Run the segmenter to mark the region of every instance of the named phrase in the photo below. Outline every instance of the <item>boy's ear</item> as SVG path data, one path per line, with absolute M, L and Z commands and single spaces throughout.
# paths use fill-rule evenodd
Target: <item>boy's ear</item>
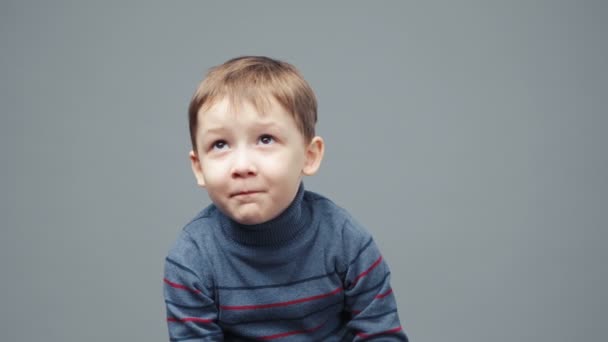
M 307 147 L 306 150 L 306 157 L 304 167 L 302 171 L 304 175 L 309 176 L 314 175 L 318 170 L 322 161 L 324 153 L 324 142 L 322 138 L 318 136 L 315 136 Z
M 199 158 L 196 153 L 192 149 L 189 154 L 189 156 L 191 163 L 193 173 L 197 181 L 197 184 L 201 187 L 205 187 L 205 183 L 203 175 L 201 163 Z

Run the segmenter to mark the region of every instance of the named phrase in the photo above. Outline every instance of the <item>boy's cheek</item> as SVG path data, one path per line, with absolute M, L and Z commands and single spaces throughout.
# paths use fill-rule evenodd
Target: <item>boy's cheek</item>
M 299 172 L 293 164 L 280 159 L 275 159 L 277 160 L 267 161 L 264 166 L 262 170 L 258 170 L 263 173 L 263 176 L 268 179 L 281 182 L 292 178 L 299 173 Z
M 202 164 L 202 173 L 208 188 L 210 185 L 211 187 L 215 184 L 225 182 L 229 177 L 229 171 L 226 166 L 221 163 L 205 161 Z
M 223 172 L 218 168 L 214 168 L 212 167 L 209 171 L 205 172 L 204 173 L 204 178 L 207 185 L 207 187 L 211 187 L 212 188 L 215 186 L 226 183 L 227 182 L 229 178 L 227 172 L 229 171 L 225 171 Z

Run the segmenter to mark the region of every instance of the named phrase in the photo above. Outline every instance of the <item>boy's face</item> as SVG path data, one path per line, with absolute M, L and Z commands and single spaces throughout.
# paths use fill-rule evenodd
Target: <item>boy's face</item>
M 305 141 L 292 116 L 288 113 L 273 99 L 266 113 L 261 114 L 249 102 L 243 102 L 238 108 L 238 112 L 231 110 L 228 100 L 224 99 L 216 103 L 206 111 L 198 113 L 198 127 L 196 139 L 198 153 L 190 152 L 193 170 L 199 184 L 206 188 L 211 199 L 224 213 L 241 224 L 256 224 L 268 221 L 279 215 L 291 202 L 294 198 L 303 175 L 309 175 L 315 173 L 319 166 L 323 153 L 323 140 L 317 136 L 309 143 Z

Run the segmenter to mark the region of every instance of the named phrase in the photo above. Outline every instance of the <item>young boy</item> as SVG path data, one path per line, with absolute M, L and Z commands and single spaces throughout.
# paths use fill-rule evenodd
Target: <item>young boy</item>
M 189 108 L 189 119 L 192 148 L 190 159 L 198 185 L 205 187 L 213 204 L 202 210 L 183 230 L 165 261 L 164 292 L 170 341 L 215 341 L 270 340 L 297 341 L 358 341 L 362 340 L 407 341 L 399 321 L 395 298 L 389 283 L 390 272 L 370 234 L 344 210 L 323 196 L 304 190 L 301 177 L 314 174 L 319 168 L 324 152 L 324 142 L 315 132 L 317 106 L 313 91 L 292 65 L 265 57 L 238 57 L 212 69 L 195 92 Z

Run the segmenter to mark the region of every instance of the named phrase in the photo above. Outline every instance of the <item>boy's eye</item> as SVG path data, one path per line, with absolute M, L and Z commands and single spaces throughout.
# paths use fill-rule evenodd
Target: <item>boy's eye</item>
M 270 135 L 266 134 L 259 136 L 259 142 L 266 145 L 275 142 L 275 139 Z
M 212 149 L 216 150 L 220 150 L 224 149 L 228 146 L 226 141 L 222 140 L 218 140 L 218 141 L 213 142 L 212 147 Z

